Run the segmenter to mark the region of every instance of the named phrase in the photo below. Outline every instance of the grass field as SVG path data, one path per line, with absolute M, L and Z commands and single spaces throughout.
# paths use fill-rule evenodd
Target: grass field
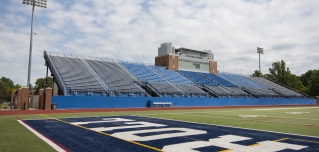
M 270 131 L 319 137 L 319 107 L 308 107 L 294 107 L 248 108 L 234 108 L 212 109 L 188 110 L 172 110 L 150 111 L 143 111 L 111 112 L 78 113 L 62 114 L 48 114 L 48 116 L 55 118 L 89 117 L 90 116 L 107 116 L 128 115 L 132 115 L 158 118 L 179 120 L 186 121 L 209 124 L 228 126 Z M 32 133 L 27 129 L 17 122 L 17 119 L 27 120 L 34 119 L 48 119 L 40 115 L 19 115 L 17 116 L 0 116 L 0 151 L 55 151 L 51 147 Z

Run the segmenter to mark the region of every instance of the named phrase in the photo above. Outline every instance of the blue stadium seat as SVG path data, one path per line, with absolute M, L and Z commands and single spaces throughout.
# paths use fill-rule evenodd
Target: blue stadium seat
M 143 64 L 130 63 L 126 62 L 124 62 L 120 63 L 126 68 L 141 81 L 149 82 L 152 83 L 152 82 L 157 83 L 162 83 L 166 82 L 167 84 L 167 81 L 161 77 L 156 73 L 153 72 L 153 71 Z
M 213 86 L 217 86 L 217 84 L 212 82 L 213 81 L 210 81 L 202 76 L 196 72 L 184 71 L 179 71 L 179 72 L 195 82 L 195 83 L 203 85 Z
M 172 83 L 177 84 L 194 84 L 194 83 L 180 74 L 174 71 L 168 70 L 164 67 L 159 67 L 152 65 L 153 66 L 148 66 L 151 68 L 157 72 L 157 73 L 161 75 L 165 78 Z
M 207 77 L 207 78 L 212 80 L 223 86 L 230 87 L 235 87 L 235 85 L 224 79 L 217 76 L 213 74 L 207 73 L 202 73 L 203 76 Z

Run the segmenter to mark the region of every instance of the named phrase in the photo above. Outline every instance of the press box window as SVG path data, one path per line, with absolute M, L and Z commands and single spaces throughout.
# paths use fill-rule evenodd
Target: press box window
M 200 69 L 200 64 L 196 63 L 193 63 L 193 68 Z

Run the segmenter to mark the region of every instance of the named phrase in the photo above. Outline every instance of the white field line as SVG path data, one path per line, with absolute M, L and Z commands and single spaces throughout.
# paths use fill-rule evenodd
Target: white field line
M 258 110 L 256 111 L 261 110 L 283 110 L 296 109 L 312 109 L 313 108 L 318 109 L 319 107 L 302 107 L 298 108 L 274 108 L 260 109 L 252 109 L 254 110 Z
M 274 115 L 279 116 L 279 115 L 282 116 L 289 116 L 293 115 L 288 112 L 286 112 L 282 111 L 284 112 L 274 113 L 264 112 L 255 113 L 253 114 L 260 115 L 269 115 L 267 116 L 271 115 L 270 116 Z M 239 115 L 239 114 L 243 115 L 247 114 L 245 115 L 249 115 L 251 114 L 250 112 L 254 111 L 256 112 L 256 110 L 242 110 L 240 111 L 232 111 L 230 112 L 235 112 L 233 113 L 235 114 L 221 114 L 224 115 Z M 300 112 L 303 113 L 303 116 L 317 116 L 319 115 L 315 113 L 313 114 L 309 114 L 312 112 Z M 297 118 L 300 119 L 306 119 L 313 120 L 317 120 L 319 119 L 303 118 Z M 291 118 L 294 119 L 295 119 L 295 117 Z M 285 117 L 288 118 L 290 117 Z M 282 108 L 281 110 L 283 110 Z M 317 111 L 319 111 L 318 109 Z M 216 112 L 218 112 L 217 110 Z M 236 112 L 238 113 L 234 113 Z M 247 112 L 249 113 L 246 113 Z
M 311 118 L 306 118 L 290 117 L 277 117 L 277 116 L 281 115 L 279 116 L 286 116 L 288 115 L 273 114 L 263 114 L 265 115 L 259 114 L 254 114 L 256 115 L 248 114 L 222 114 L 220 115 L 235 116 L 241 116 L 239 117 L 244 116 L 258 116 L 268 118 L 273 118 L 277 119 L 275 118 L 282 119 L 294 119 L 309 120 L 319 120 L 319 119 Z M 275 115 L 276 117 L 272 116 Z M 315 116 L 317 116 L 316 114 Z
M 286 113 L 288 114 L 282 113 L 255 113 L 261 115 L 266 115 L 270 117 L 273 116 L 277 116 L 275 117 L 279 116 L 289 118 L 293 118 L 293 119 L 297 118 L 306 119 L 313 119 L 311 118 L 301 118 L 304 117 L 310 117 L 315 116 L 313 117 L 318 118 L 318 114 L 312 114 L 314 115 L 308 114 L 297 114 L 299 115 L 294 114 L 290 114 Z M 295 117 L 297 116 L 303 116 L 301 117 Z M 238 114 L 242 114 L 244 113 L 240 113 Z M 312 120 L 316 120 L 318 119 L 314 119 Z M 292 116 L 294 117 L 289 117 Z
M 298 134 L 294 134 L 288 133 L 278 132 L 265 130 L 261 130 L 248 128 L 238 127 L 228 126 L 220 125 L 212 124 L 204 123 L 194 122 L 188 121 L 176 120 L 172 119 L 160 118 L 153 117 L 141 116 L 137 116 L 138 117 L 143 117 L 157 119 L 168 120 L 182 122 L 192 123 L 199 124 L 209 125 L 214 126 L 218 126 L 230 128 L 246 129 L 249 130 L 262 131 L 266 132 L 277 133 L 289 135 L 294 135 L 306 137 L 311 137 L 319 139 L 319 137 L 315 136 L 310 136 Z M 136 116 L 136 115 L 130 115 L 132 116 Z
M 33 133 L 48 144 L 57 151 L 60 152 L 67 152 L 59 146 L 57 145 L 53 142 L 42 135 L 36 131 L 32 128 L 30 127 L 22 121 L 21 120 L 17 120 L 17 121 Z
M 250 120 L 248 119 L 244 119 L 247 118 L 253 118 L 251 117 L 247 117 L 233 118 L 223 117 L 209 116 L 193 115 L 189 115 L 187 116 L 197 117 L 201 117 L 216 118 L 222 119 L 237 120 L 241 121 L 244 120 Z M 270 121 L 268 120 L 255 120 L 253 119 L 252 121 L 267 122 L 275 123 L 286 124 L 301 125 L 306 125 L 308 124 L 301 123 L 285 122 Z M 318 125 L 313 125 L 316 126 Z M 255 118 L 257 118 L 256 116 Z
M 288 116 L 288 114 L 282 114 L 284 115 L 278 114 L 273 114 L 265 113 L 267 114 L 261 113 L 263 114 L 258 113 L 258 114 L 253 115 L 256 116 L 261 116 L 267 118 L 267 117 L 270 118 L 288 119 L 294 119 L 299 120 L 297 119 L 304 120 L 319 120 L 319 119 L 309 118 L 287 117 L 274 117 L 273 115 L 277 116 L 281 115 L 279 116 Z M 139 115 L 148 115 L 146 116 L 151 115 L 149 116 L 154 115 L 177 115 L 192 114 L 196 114 L 205 113 L 209 114 L 209 112 L 184 112 L 180 113 L 168 113 L 152 114 L 136 114 Z M 239 117 L 247 115 L 248 116 L 252 116 L 252 114 L 245 114 L 241 113 L 238 113 L 234 114 L 220 114 L 218 115 L 235 116 L 239 116 Z M 218 117 L 213 117 L 216 118 L 220 118 Z M 219 117 L 222 118 L 226 118 L 224 117 Z M 318 115 L 313 115 L 316 116 Z M 229 118 L 232 119 L 234 118 Z M 289 115 L 290 117 L 290 114 Z

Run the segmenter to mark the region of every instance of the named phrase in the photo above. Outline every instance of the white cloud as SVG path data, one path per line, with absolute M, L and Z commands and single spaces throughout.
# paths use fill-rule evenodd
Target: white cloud
M 256 51 L 256 47 L 263 47 L 266 53 L 261 56 L 262 70 L 265 74 L 273 61 L 285 60 L 292 73 L 299 75 L 309 70 L 318 68 L 319 38 L 317 30 L 319 26 L 319 2 L 315 0 L 302 1 L 296 0 L 282 0 L 270 1 L 266 0 L 254 1 L 232 1 L 218 0 L 214 1 L 202 0 L 173 0 L 151 0 L 147 1 L 115 0 L 83 0 L 75 1 L 49 0 L 47 9 L 36 8 L 35 13 L 34 31 L 37 33 L 34 37 L 33 45 L 32 84 L 37 78 L 46 76 L 43 55 L 43 50 L 72 54 L 129 60 L 134 61 L 154 62 L 154 58 L 157 54 L 157 49 L 163 42 L 172 42 L 175 46 L 192 48 L 202 50 L 212 50 L 218 63 L 220 71 L 236 72 L 248 75 L 258 68 L 258 55 Z M 0 48 L 1 52 L 0 61 L 0 70 L 2 75 L 13 79 L 15 83 L 26 85 L 28 57 L 30 38 L 31 6 L 21 5 L 21 0 L 13 0 L 0 6 L 0 19 L 4 22 L 0 22 Z

